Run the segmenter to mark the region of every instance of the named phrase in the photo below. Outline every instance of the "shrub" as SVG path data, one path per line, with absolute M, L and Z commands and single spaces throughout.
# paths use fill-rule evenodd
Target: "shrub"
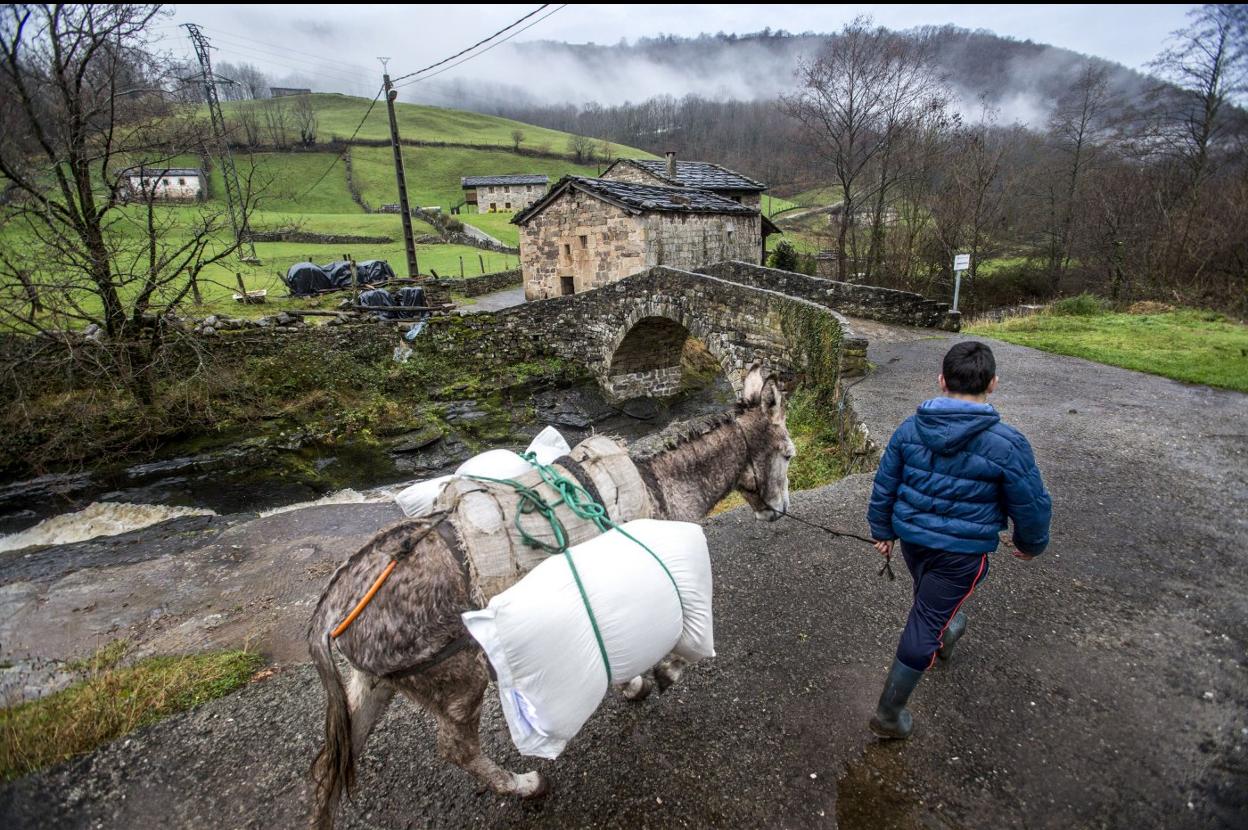
M 798 262 L 798 253 L 790 241 L 782 240 L 778 244 L 770 256 L 769 261 L 770 267 L 791 272 L 797 270 Z
M 1046 310 L 1049 314 L 1057 316 L 1097 316 L 1105 313 L 1109 307 L 1107 301 L 1090 293 L 1084 293 L 1079 295 L 1062 299 L 1050 304 Z

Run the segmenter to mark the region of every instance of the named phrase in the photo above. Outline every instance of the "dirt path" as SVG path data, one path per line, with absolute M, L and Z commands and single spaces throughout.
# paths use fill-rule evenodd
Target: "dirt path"
M 707 523 L 716 565 L 718 655 L 665 695 L 635 706 L 610 698 L 559 762 L 534 764 L 516 756 L 491 698 L 483 731 L 489 750 L 513 768 L 548 771 L 556 790 L 540 803 L 515 803 L 479 792 L 466 776 L 436 760 L 426 719 L 405 705 L 394 705 L 361 762 L 359 793 L 343 814 L 345 827 L 775 826 L 780 827 L 1241 827 L 1248 810 L 1248 683 L 1246 679 L 1248 572 L 1244 561 L 1248 397 L 996 343 L 1002 378 L 999 409 L 1030 436 L 1056 502 L 1054 544 L 1046 556 L 1027 565 L 999 555 L 987 583 L 970 603 L 971 627 L 954 664 L 931 672 L 914 697 L 917 735 L 903 745 L 879 744 L 864 730 L 907 606 L 910 581 L 876 579 L 876 556 L 859 543 L 835 541 L 797 524 L 763 525 L 739 509 Z M 135 734 L 84 759 L 0 788 L 0 825 L 18 827 L 289 827 L 302 820 L 304 775 L 321 727 L 321 693 L 307 666 L 296 666 L 241 692 Z M 856 407 L 871 433 L 882 440 L 930 389 L 948 336 L 862 324 L 877 371 L 851 390 Z M 333 532 L 342 543 L 384 519 L 356 506 L 278 526 L 242 521 L 192 550 L 133 556 L 148 563 L 220 557 L 262 542 L 294 573 L 304 565 L 292 553 Z M 860 475 L 794 498 L 794 512 L 859 530 L 871 478 Z M 106 577 L 110 567 L 136 567 L 84 559 L 81 579 Z M 301 625 L 306 613 L 293 586 L 282 612 Z M 201 565 L 188 576 L 227 579 L 228 570 Z M 51 577 L 28 572 L 8 586 Z M 2 560 L 0 582 L 14 563 Z

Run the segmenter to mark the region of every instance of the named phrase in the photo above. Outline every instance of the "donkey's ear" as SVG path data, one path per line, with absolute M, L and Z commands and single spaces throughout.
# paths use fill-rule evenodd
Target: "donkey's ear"
M 773 422 L 783 424 L 785 419 L 785 410 L 783 393 L 778 383 L 774 377 L 769 377 L 765 382 L 760 397 L 762 406 Z
M 761 364 L 755 363 L 749 370 L 744 378 L 741 399 L 744 404 L 748 406 L 754 405 L 760 401 L 764 385 L 764 378 Z

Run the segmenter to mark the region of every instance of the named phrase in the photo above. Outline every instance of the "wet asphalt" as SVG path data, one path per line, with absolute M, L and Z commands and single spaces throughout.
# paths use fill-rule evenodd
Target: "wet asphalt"
M 706 522 L 716 569 L 717 658 L 697 666 L 665 694 L 634 705 L 611 696 L 559 761 L 532 763 L 511 749 L 497 704 L 490 697 L 481 734 L 488 752 L 514 770 L 542 769 L 554 790 L 539 802 L 515 802 L 482 792 L 466 775 L 436 759 L 428 719 L 405 704 L 393 705 L 362 758 L 357 794 L 342 812 L 341 826 L 356 828 L 548 827 L 806 827 L 887 828 L 1248 827 L 1248 576 L 1243 545 L 1248 539 L 1248 397 L 995 343 L 1002 383 L 994 402 L 1031 440 L 1055 502 L 1053 545 L 1043 557 L 1025 564 L 998 552 L 991 575 L 967 605 L 971 624 L 953 662 L 929 672 L 912 699 L 917 731 L 908 743 L 879 743 L 865 728 L 908 607 L 910 580 L 877 578 L 878 557 L 869 547 L 789 522 L 762 524 L 740 509 Z M 306 808 L 304 775 L 321 727 L 322 692 L 308 667 L 294 664 L 240 692 L 138 732 L 76 761 L 0 788 L 0 827 L 287 827 L 300 825 Z M 854 408 L 875 440 L 882 441 L 931 389 L 949 336 L 861 323 L 876 370 L 851 390 Z M 830 487 L 794 495 L 792 512 L 861 533 L 870 476 L 853 476 Z

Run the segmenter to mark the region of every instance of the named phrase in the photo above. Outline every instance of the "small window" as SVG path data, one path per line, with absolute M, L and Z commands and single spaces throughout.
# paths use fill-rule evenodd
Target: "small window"
M 505 209 L 509 211 L 510 209 L 511 211 L 512 206 L 510 202 L 506 202 L 505 205 Z
M 563 249 L 564 247 L 564 256 L 570 259 L 571 255 L 571 248 L 570 244 L 564 244 Z
M 580 247 L 583 249 L 587 248 L 588 244 L 588 235 L 580 235 L 579 238 L 580 243 Z
M 575 294 L 575 280 L 573 276 L 560 276 L 561 286 L 561 294 L 565 296 Z
M 177 183 L 181 186 L 185 186 L 186 182 L 185 178 L 179 178 Z

